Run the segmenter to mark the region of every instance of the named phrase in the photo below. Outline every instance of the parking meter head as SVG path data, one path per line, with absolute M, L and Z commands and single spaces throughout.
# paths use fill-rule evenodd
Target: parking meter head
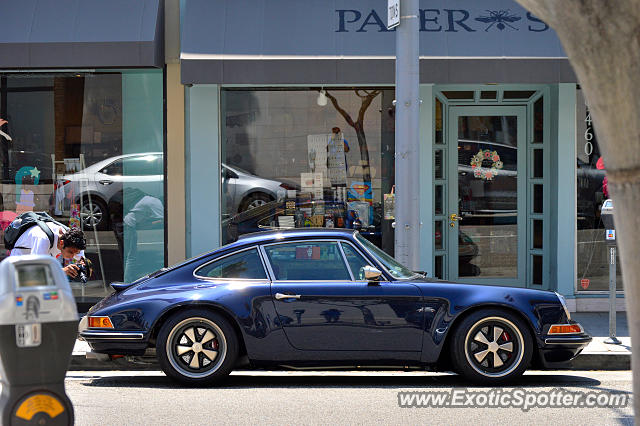
M 23 256 L 11 256 L 0 262 L 0 325 L 24 324 L 38 322 L 54 322 L 73 321 L 78 319 L 76 304 L 68 280 L 59 263 L 53 257 L 44 255 L 27 255 Z

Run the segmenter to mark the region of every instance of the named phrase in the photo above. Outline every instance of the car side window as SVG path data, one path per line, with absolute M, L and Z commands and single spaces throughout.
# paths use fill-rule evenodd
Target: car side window
M 351 279 L 348 271 L 336 242 L 325 242 L 315 241 L 313 242 L 300 242 L 271 245 L 264 247 L 276 280 L 303 281 L 307 280 L 320 281 L 324 280 L 331 281 L 350 281 Z
M 370 266 L 370 263 L 363 258 L 352 246 L 346 243 L 341 243 L 343 249 L 348 263 L 355 280 L 358 281 L 365 281 L 364 270 L 364 266 Z
M 256 248 L 247 250 L 228 256 L 204 266 L 195 272 L 197 276 L 208 278 L 224 278 L 247 279 L 267 279 L 266 273 L 259 255 Z
M 123 163 L 122 159 L 119 159 L 106 166 L 102 171 L 102 173 L 112 176 L 122 176 L 123 172 Z
M 150 154 L 146 155 L 143 155 L 126 158 L 124 160 L 124 171 L 127 176 L 150 176 L 162 174 L 162 158 L 157 155 Z

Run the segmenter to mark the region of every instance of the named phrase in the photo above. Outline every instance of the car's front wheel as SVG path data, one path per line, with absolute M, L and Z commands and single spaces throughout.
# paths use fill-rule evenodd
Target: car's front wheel
M 233 328 L 225 318 L 216 313 L 200 309 L 193 309 L 179 312 L 170 317 L 162 326 L 159 332 L 156 345 L 156 349 L 158 360 L 163 371 L 170 377 L 185 384 L 198 385 L 207 385 L 212 384 L 229 374 L 238 355 L 238 340 Z
M 509 381 L 523 374 L 530 363 L 533 352 L 533 340 L 526 324 L 522 319 L 510 312 L 504 310 L 486 309 L 475 312 L 464 318 L 454 332 L 452 347 L 452 359 L 457 372 L 474 381 L 489 384 L 495 384 Z

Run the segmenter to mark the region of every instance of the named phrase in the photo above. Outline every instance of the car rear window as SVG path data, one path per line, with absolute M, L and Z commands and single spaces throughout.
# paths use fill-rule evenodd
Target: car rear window
M 351 281 L 350 276 L 337 243 L 333 242 L 315 242 L 301 242 L 270 245 L 264 247 L 276 280 L 301 281 Z
M 255 279 L 266 280 L 267 278 L 262 262 L 256 248 L 254 248 L 230 255 L 208 264 L 197 270 L 196 275 L 201 277 L 208 278 L 248 279 Z

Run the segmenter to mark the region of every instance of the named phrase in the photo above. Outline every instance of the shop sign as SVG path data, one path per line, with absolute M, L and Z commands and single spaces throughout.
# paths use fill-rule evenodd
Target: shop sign
M 520 13 L 505 9 L 486 10 L 478 11 L 463 9 L 454 9 L 446 8 L 419 9 L 419 32 L 472 32 L 481 31 L 485 32 L 524 31 L 537 33 L 549 30 L 549 26 L 529 12 Z M 392 31 L 399 23 L 399 0 L 388 0 L 389 6 L 387 24 L 386 28 L 378 12 L 374 9 L 365 10 L 353 9 L 335 9 L 338 20 L 336 32 L 355 32 L 359 33 L 373 31 L 381 32 Z M 392 3 L 398 3 L 398 12 L 397 23 L 390 27 L 393 22 L 391 14 Z
M 387 30 L 391 30 L 400 24 L 400 0 L 388 0 L 387 17 Z

